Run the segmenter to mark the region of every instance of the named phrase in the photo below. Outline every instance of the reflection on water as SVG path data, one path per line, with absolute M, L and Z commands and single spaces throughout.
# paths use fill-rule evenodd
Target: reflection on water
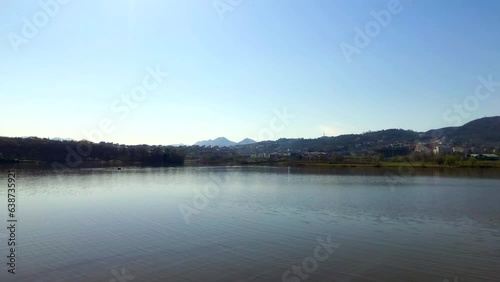
M 44 168 L 18 168 L 19 191 L 18 272 L 14 280 L 4 270 L 0 275 L 0 281 L 132 281 L 181 281 L 441 281 L 455 277 L 462 281 L 498 281 L 500 260 L 500 176 L 497 169 L 418 169 L 402 177 L 398 169 L 364 168 L 311 169 L 264 167 L 197 167 L 153 168 L 125 167 L 120 172 L 115 168 L 83 168 L 59 174 Z M 314 250 L 328 239 L 339 246 L 322 261 L 316 260 Z M 7 246 L 0 232 L 0 254 L 7 254 Z M 6 208 L 0 208 L 0 217 L 6 219 Z M 1 189 L 0 194 L 5 203 L 7 189 Z M 4 184 L 7 176 L 5 172 L 0 178 Z

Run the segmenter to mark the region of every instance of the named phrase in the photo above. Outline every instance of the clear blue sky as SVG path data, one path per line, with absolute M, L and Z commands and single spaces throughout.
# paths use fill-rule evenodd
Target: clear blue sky
M 103 140 L 131 144 L 155 144 L 192 143 L 221 136 L 237 141 L 247 137 L 259 139 L 272 131 L 272 137 L 314 137 L 352 133 L 391 128 L 411 129 L 420 131 L 467 122 L 476 118 L 500 114 L 500 84 L 485 99 L 474 98 L 480 75 L 500 82 L 500 1 L 430 0 L 401 0 L 397 13 L 392 14 L 390 22 L 371 38 L 370 42 L 347 60 L 340 46 L 342 42 L 355 46 L 356 26 L 362 30 L 375 18 L 370 11 L 388 10 L 389 1 L 281 0 L 242 0 L 240 4 L 229 8 L 228 0 L 126 1 L 112 0 L 70 1 L 66 4 L 48 5 L 49 16 L 38 1 L 5 0 L 0 5 L 0 136 L 24 136 L 84 138 L 83 130 L 99 130 L 100 120 L 109 119 L 114 127 L 101 135 Z M 133 108 L 119 110 L 111 106 L 146 80 L 149 67 L 170 73 Z M 294 116 L 285 127 L 279 121 L 272 127 L 276 111 L 284 108 Z M 469 102 L 468 110 L 459 116 L 453 105 L 462 105 Z M 29 30 L 25 17 L 37 30 Z

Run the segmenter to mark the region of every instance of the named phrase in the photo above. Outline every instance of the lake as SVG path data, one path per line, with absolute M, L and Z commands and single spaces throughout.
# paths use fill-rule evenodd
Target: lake
M 234 281 L 436 281 L 500 281 L 500 169 L 416 169 L 409 173 L 381 168 L 316 169 L 277 167 L 176 167 L 166 168 L 125 167 L 120 171 L 115 168 L 81 168 L 62 173 L 42 168 L 17 168 L 16 275 L 7 273 L 8 239 L 10 235 L 7 222 L 7 169 L 3 169 L 0 178 L 0 261 L 2 265 L 0 281 Z

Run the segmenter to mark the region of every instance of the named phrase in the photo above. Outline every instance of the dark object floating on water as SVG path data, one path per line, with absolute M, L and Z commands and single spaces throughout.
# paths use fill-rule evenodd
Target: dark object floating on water
M 120 167 L 116 168 L 119 170 L 122 170 L 122 168 Z

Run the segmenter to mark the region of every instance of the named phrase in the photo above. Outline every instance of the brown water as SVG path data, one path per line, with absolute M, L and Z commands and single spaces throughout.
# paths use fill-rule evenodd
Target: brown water
M 500 281 L 500 170 L 416 170 L 409 173 L 397 170 L 363 169 L 310 170 L 294 168 L 246 167 L 217 167 L 146 168 L 126 167 L 119 171 L 114 168 L 83 168 L 59 174 L 49 169 L 17 169 L 18 195 L 17 258 L 16 275 L 8 274 L 6 269 L 7 241 L 6 169 L 0 177 L 0 249 L 0 281 L 292 281 L 455 281 Z

